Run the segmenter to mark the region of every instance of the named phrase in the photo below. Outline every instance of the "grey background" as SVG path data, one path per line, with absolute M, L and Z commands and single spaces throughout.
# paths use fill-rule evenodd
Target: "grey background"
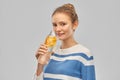
M 94 56 L 96 69 L 96 74 L 97 80 L 120 80 L 119 73 L 120 75 L 120 69 L 119 71 L 120 66 L 118 60 L 119 62 L 120 52 L 120 42 L 119 33 L 120 35 L 119 29 L 120 31 L 120 0 L 0 0 L 0 80 L 32 80 L 32 78 L 36 68 L 36 64 L 35 53 L 39 46 L 44 40 L 45 37 L 52 27 L 51 22 L 51 17 L 50 17 L 54 9 L 60 5 L 64 4 L 65 3 L 72 3 L 75 5 L 77 12 L 79 16 L 80 23 L 78 28 L 75 33 L 75 37 L 78 41 L 84 45 L 89 48 Z

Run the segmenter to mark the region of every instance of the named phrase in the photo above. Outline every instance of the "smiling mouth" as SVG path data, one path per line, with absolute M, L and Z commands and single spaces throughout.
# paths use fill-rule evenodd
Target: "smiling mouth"
M 63 33 L 58 33 L 57 36 L 61 36 L 65 34 Z

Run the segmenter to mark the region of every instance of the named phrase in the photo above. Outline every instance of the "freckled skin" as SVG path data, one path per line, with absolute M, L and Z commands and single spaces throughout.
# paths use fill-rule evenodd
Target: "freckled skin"
M 76 27 L 71 21 L 70 17 L 66 14 L 64 13 L 57 13 L 53 15 L 52 19 L 53 29 L 57 35 L 58 39 L 65 41 L 64 40 L 72 39 L 73 37 L 73 32 L 74 34 L 73 28 Z

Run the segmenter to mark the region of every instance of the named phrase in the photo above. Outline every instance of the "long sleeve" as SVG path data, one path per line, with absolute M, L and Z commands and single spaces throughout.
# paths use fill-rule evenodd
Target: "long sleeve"
M 83 64 L 82 67 L 82 79 L 85 80 L 96 80 L 95 77 L 95 68 L 93 60 L 93 56 L 92 56 L 87 60 L 86 61 L 86 65 Z
M 33 80 L 43 80 L 43 71 L 38 77 L 35 73 Z

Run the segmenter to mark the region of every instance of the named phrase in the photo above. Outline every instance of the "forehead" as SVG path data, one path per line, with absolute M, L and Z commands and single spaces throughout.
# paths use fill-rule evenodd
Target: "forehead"
M 53 22 L 66 21 L 71 21 L 70 17 L 68 17 L 70 16 L 65 13 L 55 13 L 52 17 L 52 22 Z

